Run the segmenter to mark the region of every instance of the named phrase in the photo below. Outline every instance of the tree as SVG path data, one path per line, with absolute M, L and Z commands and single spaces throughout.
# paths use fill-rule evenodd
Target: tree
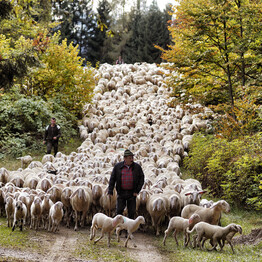
M 260 85 L 261 82 L 257 72 L 260 72 L 261 56 L 257 56 L 257 51 L 261 44 L 261 36 L 259 28 L 262 20 L 261 9 L 262 5 L 261 1 L 232 0 L 225 0 L 221 1 L 215 0 L 180 0 L 180 5 L 173 7 L 173 15 L 175 18 L 169 28 L 172 38 L 173 43 L 169 50 L 165 50 L 163 54 L 163 59 L 173 63 L 172 69 L 178 73 L 173 77 L 171 85 L 175 86 L 174 90 L 174 94 L 178 99 L 181 93 L 184 93 L 183 99 L 186 104 L 189 101 L 199 101 L 207 105 L 224 105 L 223 108 L 227 110 L 231 109 L 231 113 L 234 117 L 234 110 L 235 100 L 238 99 L 239 89 L 244 88 L 248 85 Z
M 96 49 L 94 48 L 96 51 L 97 56 L 96 54 L 95 61 L 93 62 L 107 63 L 111 63 L 113 62 L 111 58 L 109 56 L 109 52 L 111 48 L 111 43 L 110 38 L 113 37 L 111 29 L 112 19 L 110 14 L 111 12 L 111 7 L 108 1 L 107 0 L 103 0 L 99 2 L 99 5 L 97 9 L 97 27 L 95 31 L 94 41 L 96 44 Z
M 92 9 L 93 7 L 91 0 L 84 0 L 72 1 L 68 0 L 53 4 L 53 20 L 62 23 L 57 27 L 55 28 L 55 32 L 61 31 L 61 39 L 67 39 L 70 44 L 72 41 L 74 45 L 78 45 L 79 51 L 79 55 L 87 61 L 93 61 L 93 46 L 92 44 L 94 40 L 96 27 L 96 20 L 95 15 Z
M 154 0 L 149 9 L 138 9 L 134 11 L 131 15 L 129 26 L 129 37 L 123 49 L 124 56 L 126 61 L 132 63 L 138 62 L 159 63 L 161 62 L 161 51 L 155 48 L 155 44 L 164 48 L 169 44 L 169 32 L 167 28 L 167 21 L 171 18 L 166 11 L 162 12 L 159 9 L 156 2 Z M 137 9 L 141 5 L 138 1 Z
M 26 1 L 17 1 L 10 3 L 10 1 L 0 1 L 0 73 L 0 87 L 6 92 L 10 90 L 15 80 L 20 80 L 27 74 L 30 67 L 38 66 L 39 62 L 34 50 L 28 39 L 34 37 L 37 31 L 42 29 L 42 25 L 37 23 L 36 18 L 41 9 L 38 4 L 38 1 L 30 0 Z

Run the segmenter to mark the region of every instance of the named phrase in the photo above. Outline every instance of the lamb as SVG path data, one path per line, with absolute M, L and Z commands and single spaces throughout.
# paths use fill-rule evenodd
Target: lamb
M 211 207 L 210 208 L 206 208 L 194 205 L 189 205 L 183 208 L 181 215 L 184 218 L 188 218 L 194 213 L 198 214 L 200 217 L 202 222 L 203 221 L 209 223 L 213 225 L 217 225 L 219 222 L 221 215 L 222 211 L 226 213 L 229 213 L 230 211 L 230 207 L 228 203 L 224 200 L 221 200 L 217 202 Z
M 184 244 L 185 248 L 188 244 L 190 239 L 190 237 L 186 230 L 189 227 L 193 228 L 192 227 L 199 222 L 200 222 L 200 218 L 199 215 L 195 214 L 193 214 L 189 219 L 185 219 L 181 217 L 177 216 L 172 217 L 169 222 L 167 230 L 165 231 L 165 235 L 163 241 L 163 245 L 165 245 L 166 239 L 168 235 L 171 231 L 175 231 L 174 232 L 173 234 L 177 245 L 178 247 L 178 242 L 176 236 L 177 232 L 181 231 L 182 232 L 184 233 Z
M 49 226 L 48 231 L 50 231 L 54 232 L 58 231 L 58 227 L 61 221 L 62 221 L 63 215 L 63 203 L 61 201 L 57 201 L 50 209 L 49 216 Z
M 221 252 L 225 244 L 225 241 L 227 241 L 231 247 L 233 254 L 234 252 L 233 246 L 231 242 L 231 241 L 233 237 L 237 232 L 233 231 L 229 233 L 230 234 L 224 235 L 222 236 L 221 241 L 222 239 L 222 244 L 220 245 L 221 249 Z M 242 234 L 242 227 L 239 225 L 235 225 L 237 228 L 239 233 Z
M 15 226 L 20 222 L 20 231 L 22 231 L 23 227 L 23 223 L 25 226 L 26 217 L 27 213 L 27 209 L 25 204 L 21 201 L 19 200 L 17 201 L 16 201 L 15 205 L 14 218 L 12 230 L 13 231 L 15 230 Z
M 219 240 L 226 237 L 229 233 L 234 232 L 234 233 L 238 232 L 238 227 L 234 224 L 230 224 L 225 227 L 221 227 L 216 225 L 212 225 L 208 223 L 204 222 L 199 222 L 194 226 L 192 230 L 187 229 L 187 233 L 191 234 L 192 232 L 196 231 L 197 235 L 194 239 L 194 246 L 195 248 L 197 244 L 203 250 L 203 246 L 206 239 L 211 239 L 213 247 L 211 250 L 215 249 L 217 245 L 217 241 L 221 247 L 222 248 L 221 244 Z M 205 238 L 202 244 L 201 246 L 201 242 L 203 238 Z M 232 248 L 233 252 L 234 254 L 234 250 Z
M 125 217 L 122 218 L 124 218 L 124 222 L 123 224 L 119 224 L 116 229 L 117 239 L 119 243 L 120 239 L 120 231 L 124 229 L 127 230 L 128 234 L 127 238 L 125 242 L 124 246 L 127 247 L 128 240 L 131 239 L 132 235 L 132 233 L 136 231 L 139 228 L 140 224 L 145 224 L 145 220 L 143 216 L 139 216 L 135 219 L 136 220 Z M 134 247 L 136 247 L 136 244 L 134 244 Z
M 122 215 L 117 215 L 117 216 L 113 218 L 109 217 L 102 213 L 98 213 L 93 216 L 91 230 L 90 236 L 90 240 L 91 240 L 95 237 L 96 231 L 99 228 L 101 228 L 101 236 L 94 241 L 94 243 L 96 243 L 101 239 L 103 238 L 105 233 L 108 233 L 108 247 L 110 247 L 110 241 L 112 232 L 114 231 L 119 224 L 123 224 L 124 223 L 124 219 Z

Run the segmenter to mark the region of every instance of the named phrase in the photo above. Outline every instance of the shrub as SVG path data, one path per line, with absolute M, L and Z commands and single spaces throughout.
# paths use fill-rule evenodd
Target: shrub
M 54 100 L 51 100 L 47 102 L 39 97 L 26 97 L 15 92 L 16 95 L 10 95 L 4 94 L 0 102 L 0 123 L 1 127 L 0 132 L 0 145 L 2 157 L 6 154 L 16 157 L 24 154 L 25 150 L 36 150 L 40 148 L 42 143 L 45 126 L 49 123 L 52 116 L 56 117 L 57 121 L 62 129 L 62 140 L 65 141 L 76 134 L 76 117 L 71 114 Z
M 262 203 L 262 192 L 259 188 L 259 184 L 262 177 L 262 132 L 255 135 L 229 141 L 225 139 L 216 138 L 213 136 L 204 136 L 200 134 L 194 136 L 188 158 L 184 160 L 185 165 L 193 175 L 201 181 L 204 187 L 207 187 L 213 196 L 226 198 L 229 202 L 248 207 L 262 208 L 261 201 Z

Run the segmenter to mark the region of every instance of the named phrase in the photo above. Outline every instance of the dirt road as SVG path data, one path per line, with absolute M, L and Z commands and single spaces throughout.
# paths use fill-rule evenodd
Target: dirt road
M 30 241 L 34 241 L 38 244 L 40 248 L 31 250 L 23 250 L 4 248 L 0 248 L 0 261 L 6 261 L 47 262 L 85 262 L 103 261 L 103 259 L 94 259 L 92 254 L 88 258 L 88 255 L 83 258 L 81 254 L 77 254 L 76 250 L 80 247 L 86 248 L 88 245 L 91 250 L 96 248 L 98 244 L 100 251 L 107 252 L 111 249 L 116 253 L 120 250 L 119 252 L 123 253 L 127 260 L 128 261 L 149 262 L 156 262 L 167 261 L 158 251 L 158 250 L 153 244 L 153 237 L 139 232 L 135 233 L 135 239 L 128 242 L 128 248 L 123 248 L 124 239 L 121 239 L 120 243 L 116 243 L 115 235 L 113 237 L 114 245 L 108 249 L 106 236 L 100 243 L 95 245 L 89 241 L 89 230 L 85 229 L 76 232 L 72 229 L 68 229 L 64 227 L 61 227 L 59 232 L 54 234 L 44 231 L 32 232 L 32 236 Z M 137 247 L 134 247 L 134 240 L 135 242 Z M 98 252 L 95 249 L 94 252 Z

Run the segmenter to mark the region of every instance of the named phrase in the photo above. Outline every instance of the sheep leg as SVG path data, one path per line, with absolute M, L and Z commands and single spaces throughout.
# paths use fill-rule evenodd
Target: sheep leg
M 117 241 L 120 242 L 120 234 L 121 228 L 119 227 L 116 229 Z
M 112 232 L 108 232 L 108 247 L 110 247 L 111 233 Z
M 49 222 L 48 231 L 52 230 L 51 229 L 52 223 L 51 217 L 49 217 Z
M 101 234 L 102 235 L 93 242 L 96 243 L 104 237 L 104 232 L 102 230 Z
M 92 224 L 91 229 L 90 236 L 90 240 L 92 240 L 95 236 L 96 229 L 95 228 Z
M 178 247 L 179 245 L 176 235 L 177 233 L 177 230 L 175 228 L 173 235 L 177 245 Z
M 166 239 L 169 233 L 169 228 L 165 231 L 165 235 L 163 241 L 163 245 L 165 245 Z
M 17 226 L 17 221 L 15 220 L 14 219 L 13 228 L 12 226 L 12 231 L 16 230 L 15 229 L 16 224 Z
M 128 236 L 125 242 L 124 246 L 127 247 L 128 240 L 130 239 L 130 234 L 128 234 Z
M 185 230 L 184 233 L 184 247 L 188 247 L 187 246 L 190 240 L 190 237 L 189 232 L 188 234 Z
M 78 213 L 79 212 L 75 211 L 75 226 L 74 230 L 76 231 L 78 228 Z
M 20 224 L 21 222 L 20 227 L 20 231 L 22 231 L 23 227 L 23 219 L 21 219 Z
M 231 242 L 231 241 L 228 240 L 228 242 L 231 247 L 233 254 L 235 253 L 234 250 L 233 246 Z M 222 249 L 221 248 L 221 250 L 222 250 Z
M 34 225 L 33 221 L 33 217 L 31 217 L 30 229 L 32 229 Z

